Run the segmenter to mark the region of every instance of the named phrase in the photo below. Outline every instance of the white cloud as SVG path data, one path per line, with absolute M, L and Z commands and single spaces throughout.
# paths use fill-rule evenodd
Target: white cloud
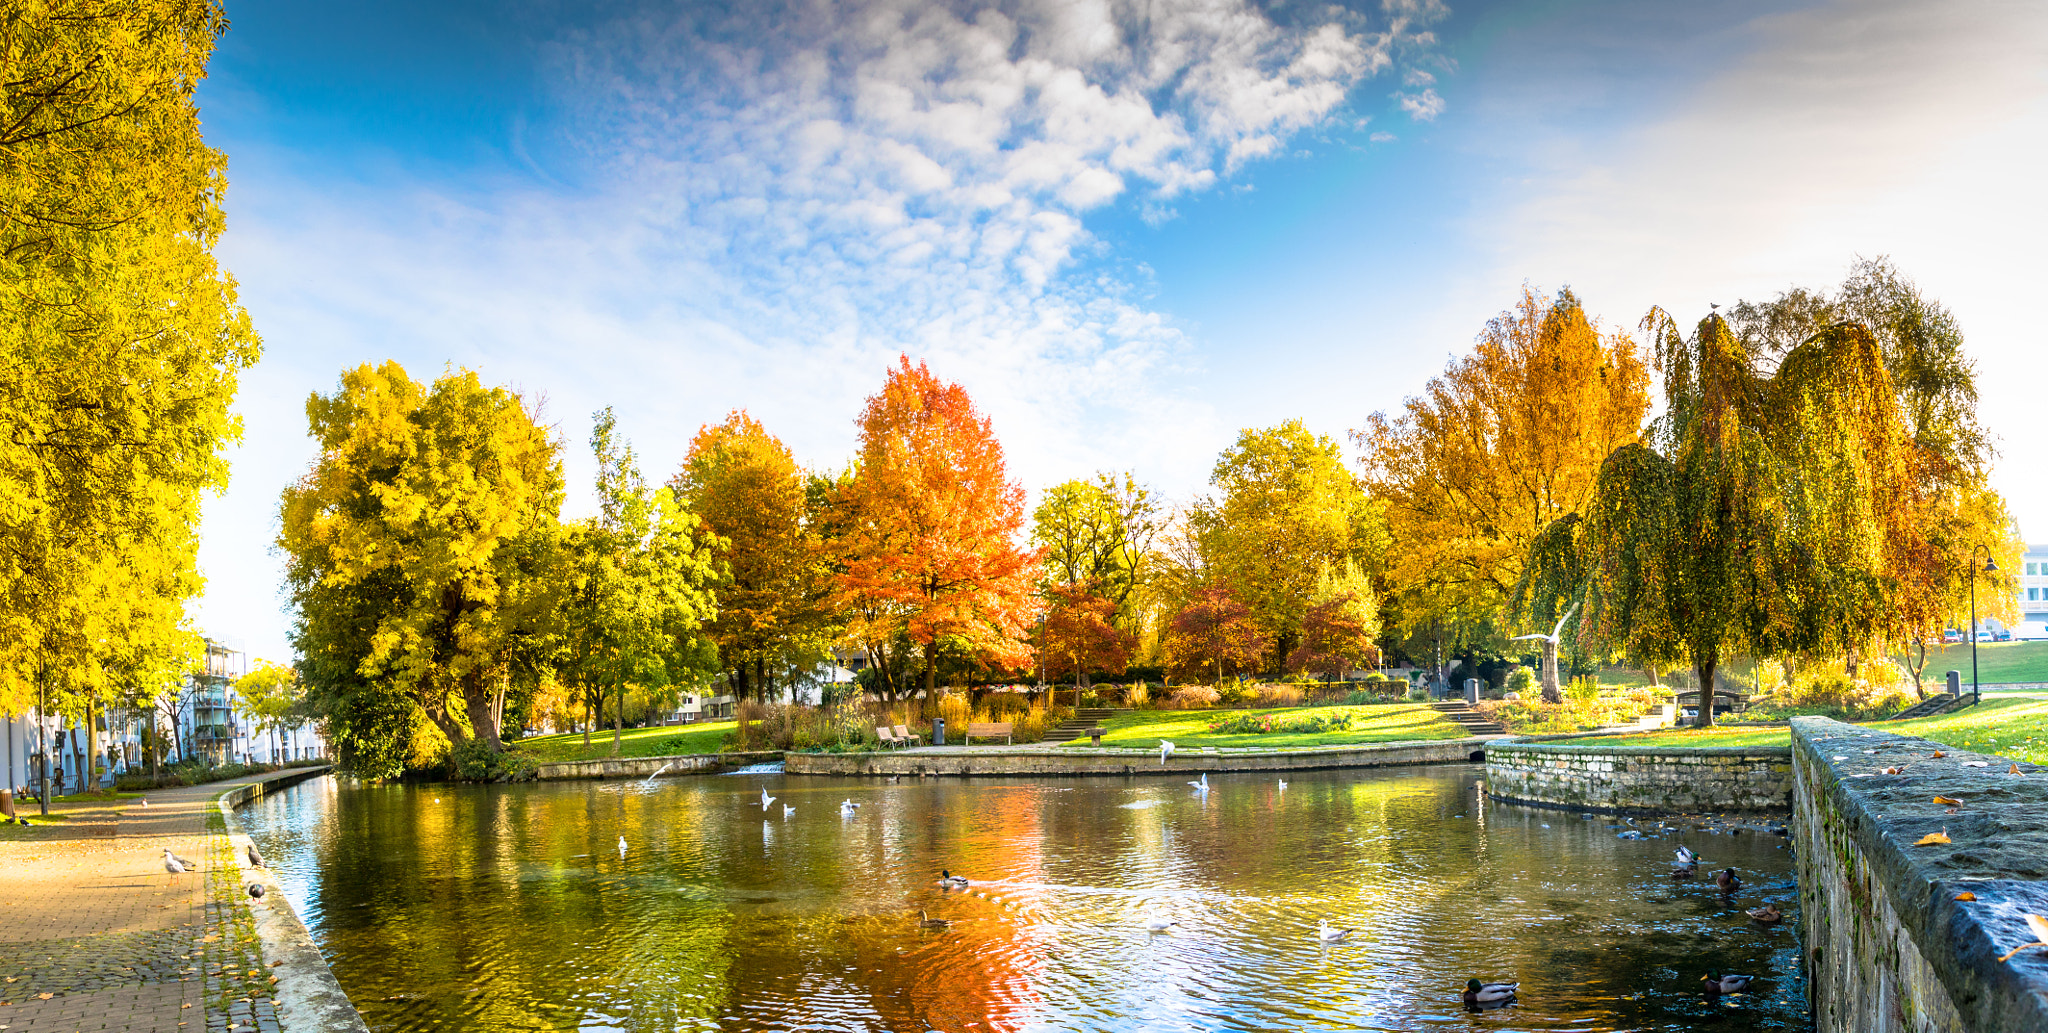
M 1432 89 L 1424 89 L 1421 93 L 1417 94 L 1403 92 L 1394 94 L 1401 108 L 1417 121 L 1432 121 L 1446 109 L 1446 101 Z

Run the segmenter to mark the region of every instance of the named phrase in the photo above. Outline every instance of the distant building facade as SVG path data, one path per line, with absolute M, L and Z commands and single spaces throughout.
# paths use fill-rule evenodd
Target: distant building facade
M 2048 544 L 2029 544 L 2022 559 L 2018 573 L 2018 607 L 2021 617 L 2019 626 L 2013 629 L 2017 638 L 2048 638 Z

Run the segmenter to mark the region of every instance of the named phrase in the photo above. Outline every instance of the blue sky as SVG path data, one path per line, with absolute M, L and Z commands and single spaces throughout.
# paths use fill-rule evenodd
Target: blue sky
M 1336 437 L 1417 390 L 1528 282 L 1548 291 L 1568 284 L 1610 325 L 1631 326 L 1654 303 L 1685 316 L 1794 285 L 1833 286 L 1856 255 L 1886 254 L 1959 315 L 1982 371 L 1983 418 L 2004 441 L 1999 481 L 2032 539 L 2048 538 L 2048 464 L 2031 445 L 2048 376 L 2035 313 L 2048 204 L 2036 182 L 2048 149 L 2048 12 L 2038 3 L 1519 3 L 1014 0 L 995 4 L 308 4 L 229 1 L 231 27 L 199 96 L 209 141 L 230 155 L 229 227 L 221 250 L 267 343 L 237 402 L 247 427 L 228 493 L 207 503 L 200 626 L 272 659 L 288 657 L 273 538 L 277 495 L 311 460 L 302 405 L 352 364 L 395 358 L 423 378 L 455 363 L 543 398 L 566 443 L 572 511 L 587 509 L 589 414 L 612 404 L 654 478 L 671 473 L 696 427 L 747 407 L 812 465 L 840 466 L 853 451 L 853 416 L 899 350 L 964 383 L 995 420 L 1017 476 L 1033 489 L 1099 469 L 1131 469 L 1173 498 L 1191 497 L 1238 429 L 1298 417 Z

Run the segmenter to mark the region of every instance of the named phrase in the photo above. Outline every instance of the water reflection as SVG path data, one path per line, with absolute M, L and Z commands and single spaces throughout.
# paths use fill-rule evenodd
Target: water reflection
M 351 787 L 323 779 L 259 800 L 244 818 L 373 1030 L 999 1030 L 1062 1029 L 1659 1030 L 1808 1029 L 1799 974 L 1792 858 L 1780 838 L 1702 834 L 1622 841 L 1608 821 L 1483 803 L 1474 766 L 1298 774 L 1283 793 L 1269 775 L 1217 776 L 1205 795 L 1168 776 L 1006 784 L 948 779 L 892 784 L 771 774 L 509 787 Z M 1707 882 L 1673 882 L 1668 859 L 1681 842 L 1755 887 L 1726 899 Z M 1463 1012 L 1459 992 L 1471 977 L 1522 982 L 1520 1004 L 1476 1015 Z M 1753 991 L 1709 1002 L 1697 990 L 1708 969 L 1758 975 Z M 1779 927 L 1754 925 L 1742 912 L 1769 899 L 1788 913 Z M 1319 918 L 1358 929 L 1347 942 L 1324 945 L 1315 935 Z M 1182 923 L 1171 935 L 1148 934 L 1142 923 L 1156 913 Z M 941 867 L 972 880 L 965 892 L 938 886 Z M 919 908 L 953 923 L 947 930 L 919 929 Z M 758 800 L 763 787 L 779 801 L 764 815 Z

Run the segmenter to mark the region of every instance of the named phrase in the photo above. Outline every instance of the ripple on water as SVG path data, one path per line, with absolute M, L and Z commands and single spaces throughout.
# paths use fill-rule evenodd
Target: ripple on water
M 1461 767 L 1299 774 L 1284 793 L 1262 776 L 1212 778 L 1212 792 L 1196 796 L 1168 775 L 1005 786 L 948 779 L 889 784 L 752 772 L 759 778 L 416 789 L 309 783 L 252 803 L 246 821 L 373 1028 L 416 1030 L 997 1030 L 1034 1029 L 1689 1030 L 1708 1020 L 1722 1030 L 1805 1029 L 1790 854 L 1769 837 L 1712 838 L 1675 828 L 1643 841 L 1617 839 L 1606 824 L 1484 803 L 1475 791 L 1477 768 Z M 1707 882 L 1673 882 L 1667 861 L 1675 843 L 1693 845 L 1759 887 L 1727 900 Z M 1461 1010 L 1456 993 L 1470 976 L 1522 982 L 1518 1006 L 1476 1016 Z M 1696 991 L 1708 968 L 1758 974 L 1757 991 L 1708 1003 Z M 1767 899 L 1789 912 L 1786 925 L 1758 927 L 1741 913 Z M 1325 945 L 1315 936 L 1319 919 L 1356 930 L 1348 941 Z M 973 880 L 966 892 L 937 886 L 941 867 Z M 1182 922 L 1168 935 L 1141 927 L 1150 914 Z M 953 923 L 943 931 L 918 928 L 918 909 Z M 761 787 L 779 798 L 775 815 L 762 817 Z M 836 804 L 847 797 L 864 806 L 844 821 Z

